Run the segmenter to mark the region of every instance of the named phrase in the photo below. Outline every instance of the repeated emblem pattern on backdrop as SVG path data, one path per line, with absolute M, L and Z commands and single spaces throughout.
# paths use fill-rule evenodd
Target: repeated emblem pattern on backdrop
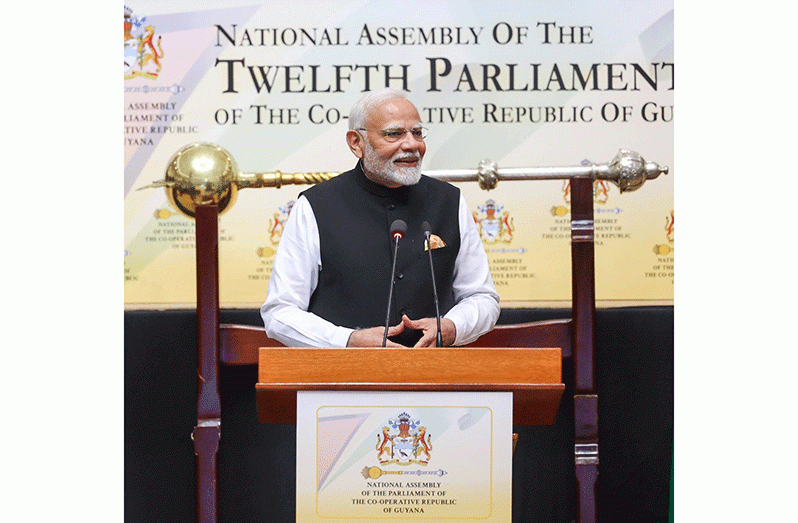
M 491 10 L 466 9 L 454 0 L 431 0 L 398 23 L 378 1 L 328 0 L 301 12 L 276 12 L 265 4 L 220 0 L 199 0 L 183 7 L 153 0 L 135 0 L 124 5 L 125 299 L 126 306 L 190 305 L 195 301 L 193 221 L 174 209 L 162 189 L 140 190 L 161 179 L 172 154 L 191 143 L 210 141 L 230 150 L 242 172 L 342 172 L 352 167 L 352 157 L 343 139 L 349 107 L 362 92 L 388 86 L 408 89 L 430 134 L 423 170 L 472 169 L 487 157 L 503 169 L 607 163 L 620 148 L 635 150 L 647 160 L 673 168 L 673 2 L 645 3 L 622 0 L 618 6 L 557 0 L 538 5 L 476 0 Z M 504 308 L 525 307 L 570 300 L 569 263 L 571 190 L 569 182 L 502 182 L 488 194 L 472 183 L 456 182 L 470 206 Z M 673 171 L 623 196 L 614 184 L 594 183 L 597 302 L 673 300 L 674 258 Z M 273 260 L 292 206 L 304 186 L 241 191 L 234 210 L 220 220 L 220 305 L 225 306 L 260 306 L 267 295 Z

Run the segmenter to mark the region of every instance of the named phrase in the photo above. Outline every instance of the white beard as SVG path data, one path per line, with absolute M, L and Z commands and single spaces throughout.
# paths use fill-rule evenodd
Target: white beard
M 420 181 L 421 173 L 421 158 L 416 154 L 399 152 L 391 158 L 387 160 L 383 160 L 376 154 L 371 146 L 366 143 L 363 164 L 366 171 L 382 181 L 403 185 L 414 185 Z M 417 158 L 417 165 L 414 167 L 399 167 L 393 161 L 406 158 Z

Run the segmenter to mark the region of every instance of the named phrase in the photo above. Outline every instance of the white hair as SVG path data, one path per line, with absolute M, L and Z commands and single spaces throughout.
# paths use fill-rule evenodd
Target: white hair
M 378 91 L 370 92 L 362 97 L 352 106 L 349 116 L 349 130 L 356 130 L 365 127 L 368 116 L 370 112 L 373 108 L 386 101 L 399 98 L 403 99 L 407 99 L 406 95 L 403 91 L 387 88 Z

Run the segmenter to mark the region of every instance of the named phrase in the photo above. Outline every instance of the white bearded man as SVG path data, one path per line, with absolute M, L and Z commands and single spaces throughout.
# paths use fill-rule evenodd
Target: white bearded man
M 393 300 L 389 312 L 388 346 L 434 346 L 438 335 L 429 259 L 422 223 L 427 222 L 436 241 L 432 246 L 436 286 L 440 300 L 442 345 L 466 345 L 494 327 L 500 313 L 499 298 L 491 278 L 485 252 L 468 206 L 456 186 L 421 175 L 421 163 L 426 152 L 425 131 L 416 108 L 400 91 L 385 90 L 364 95 L 351 109 L 346 142 L 359 161 L 355 168 L 303 192 L 294 205 L 275 257 L 268 294 L 261 313 L 268 336 L 288 346 L 382 346 L 394 248 L 389 229 L 394 220 L 404 220 L 408 227 L 397 253 Z

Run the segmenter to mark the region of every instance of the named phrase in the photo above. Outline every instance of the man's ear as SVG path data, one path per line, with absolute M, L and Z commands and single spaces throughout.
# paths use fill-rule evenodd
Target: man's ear
M 347 130 L 346 137 L 347 143 L 350 149 L 357 158 L 362 159 L 364 155 L 365 146 L 364 141 L 364 137 L 358 132 L 354 130 Z

